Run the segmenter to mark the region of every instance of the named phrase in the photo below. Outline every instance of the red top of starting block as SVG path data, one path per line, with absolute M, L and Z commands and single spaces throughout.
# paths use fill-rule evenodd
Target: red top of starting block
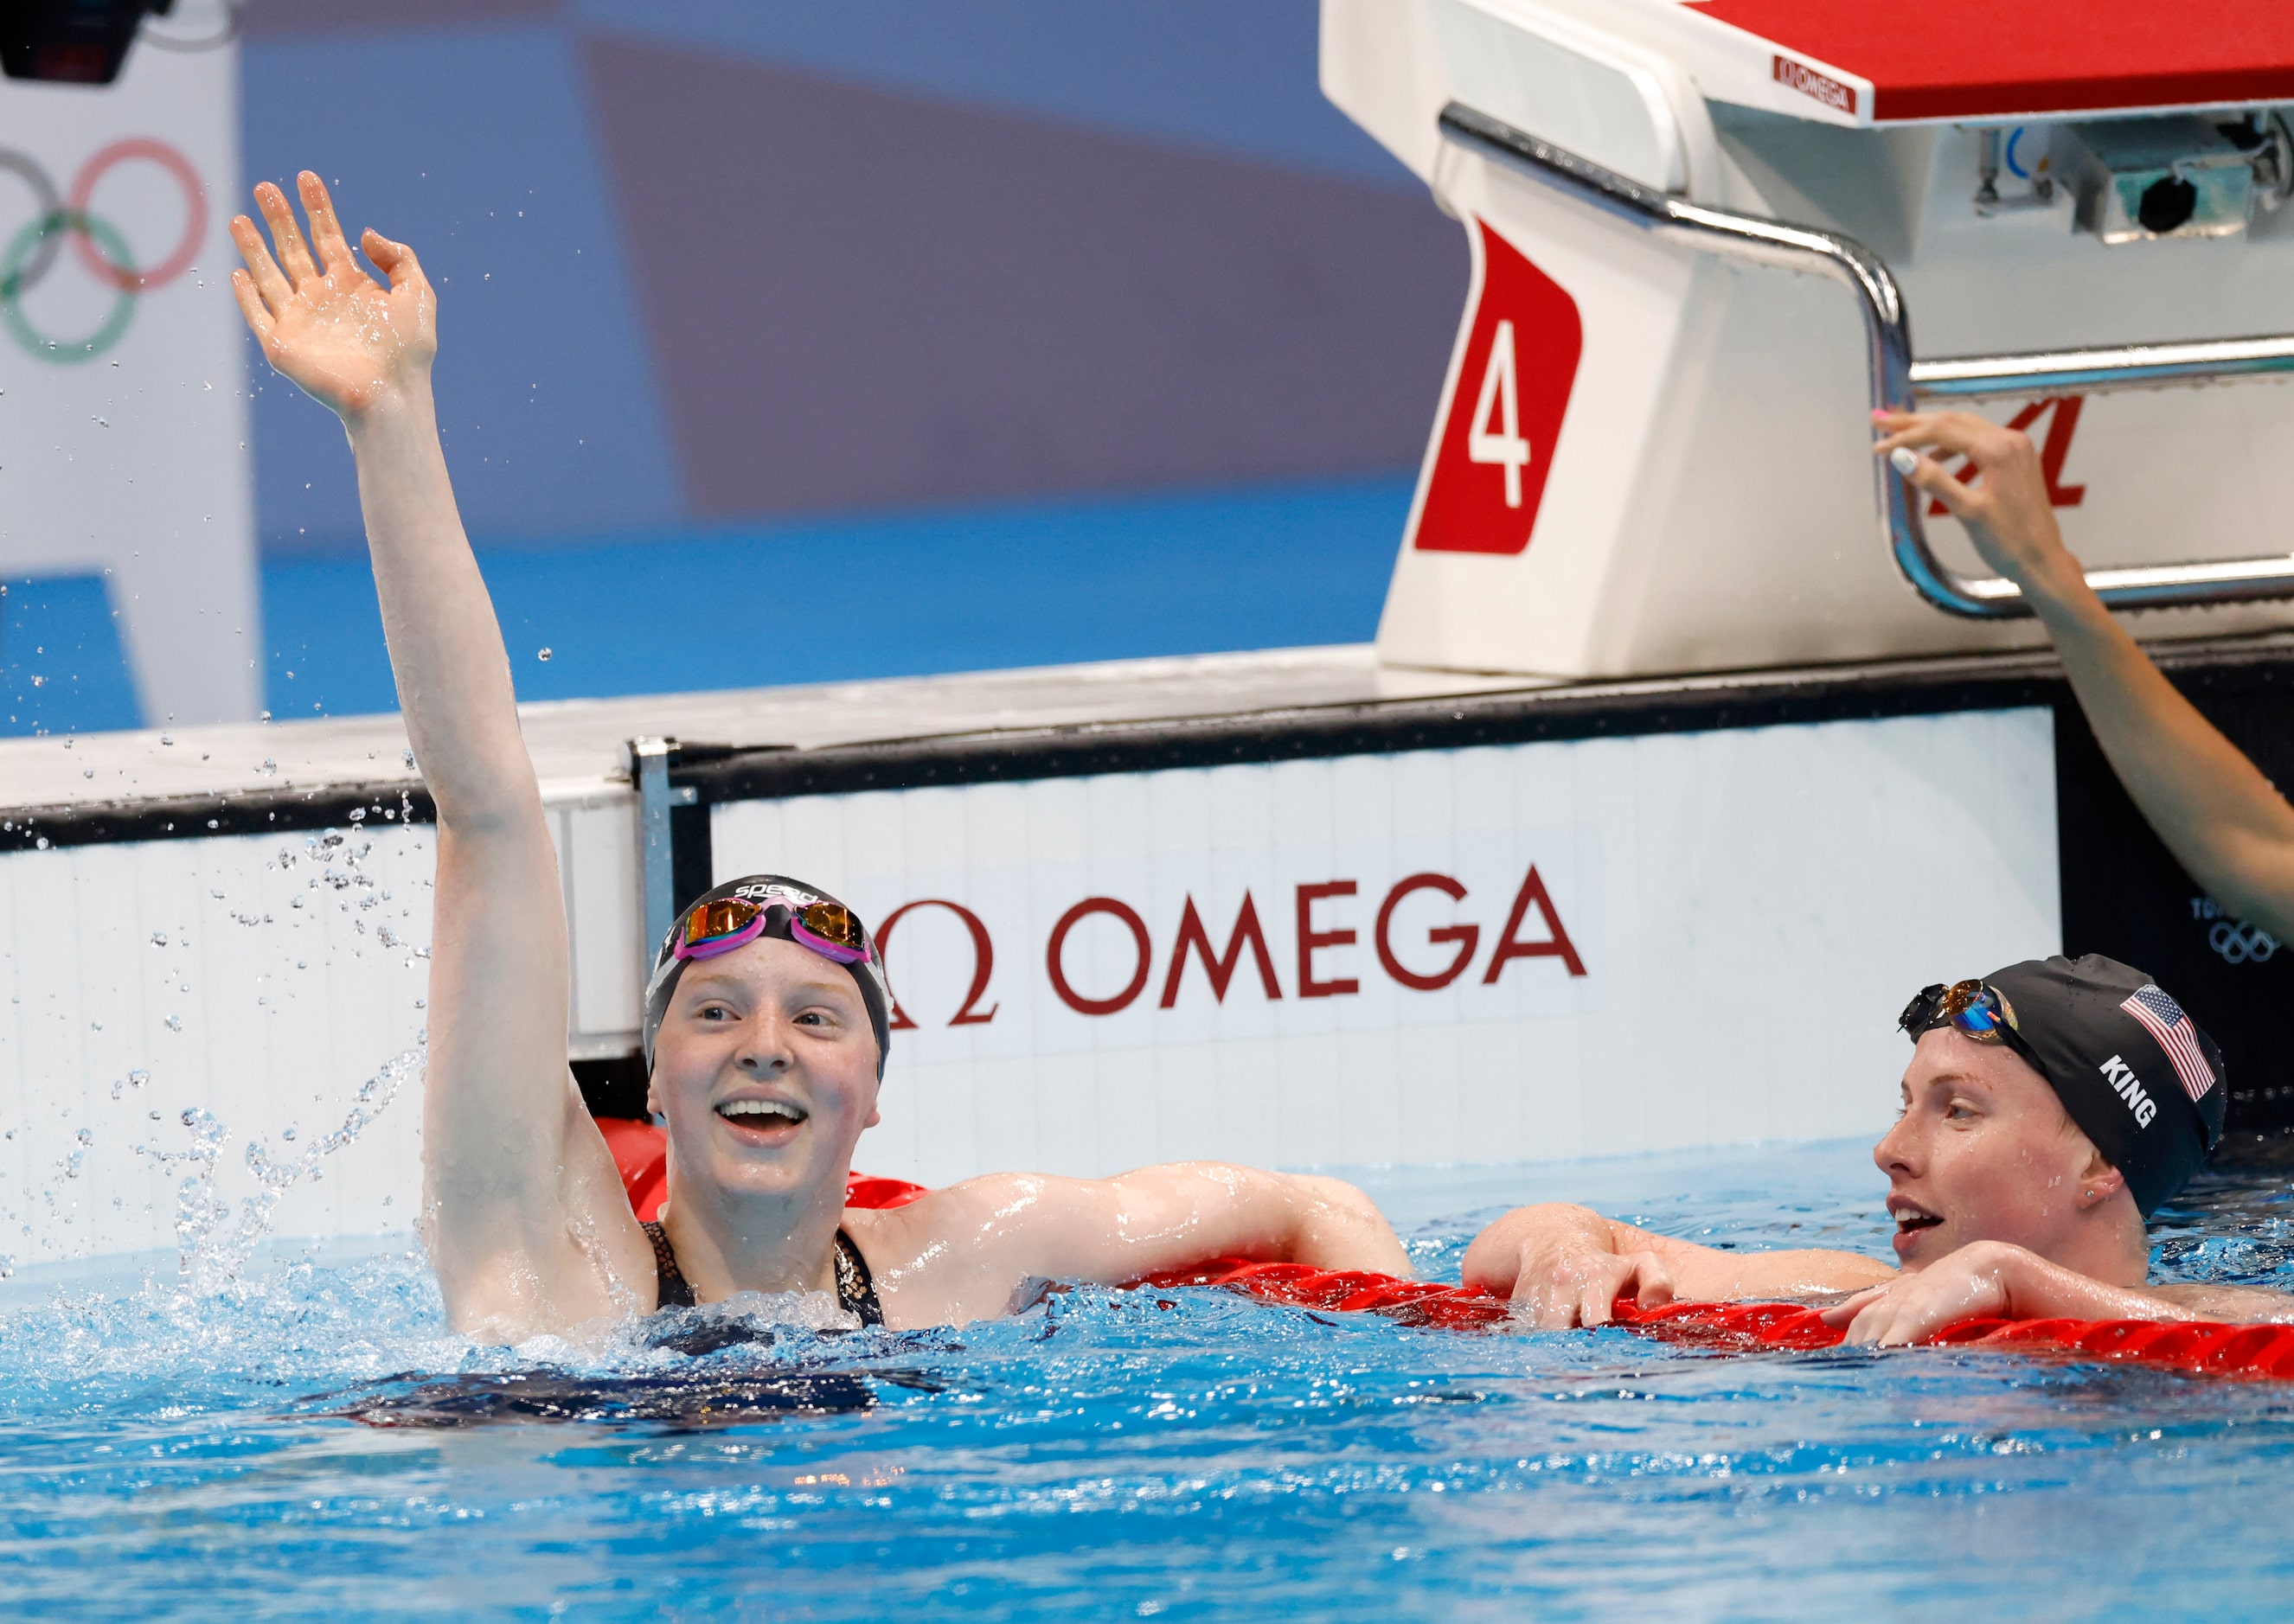
M 2005 6 L 1991 0 L 1930 0 L 1923 5 L 1880 6 L 1863 0 L 1693 0 L 1680 11 L 1728 25 L 1771 58 L 1762 77 L 1858 123 L 1953 119 L 2294 102 L 2294 6 L 2277 0 L 2031 0 Z

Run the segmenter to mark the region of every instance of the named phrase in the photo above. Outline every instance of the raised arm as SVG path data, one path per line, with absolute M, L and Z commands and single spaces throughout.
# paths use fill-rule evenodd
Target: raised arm
M 389 283 L 380 287 L 357 265 L 320 178 L 306 170 L 297 183 L 311 227 L 307 242 L 285 195 L 268 182 L 255 190 L 277 256 L 244 215 L 231 228 L 247 267 L 232 274 L 239 305 L 273 366 L 341 418 L 352 446 L 386 636 L 408 732 L 439 817 L 425 1115 L 425 1225 L 451 1320 L 459 1328 L 512 1340 L 614 1311 L 613 1278 L 642 1278 L 649 1258 L 603 1142 L 573 1085 L 565 1059 L 569 954 L 557 866 L 533 768 L 521 740 L 507 656 L 488 596 L 460 520 L 437 433 L 429 376 L 435 350 L 435 298 L 411 249 L 367 230 L 360 247 Z
M 2282 939 L 2294 940 L 2294 810 L 2276 788 L 2170 684 L 2087 585 L 2081 564 L 2065 548 L 2049 501 L 2038 454 L 2028 437 L 1974 414 L 1880 414 L 1880 455 L 1901 447 L 1964 455 L 1980 477 L 1969 485 L 1924 456 L 1908 477 L 1960 518 L 1986 563 L 2018 585 L 2049 632 L 2091 727 L 2121 782 L 2166 846 L 2216 900 Z
M 1616 1299 L 1629 1296 L 1645 1307 L 1680 1300 L 1777 1299 L 1868 1287 L 1895 1276 L 1892 1267 L 1860 1255 L 1826 1250 L 1724 1251 L 1665 1237 L 1609 1219 L 1582 1206 L 1552 1204 L 1515 1209 L 1484 1230 L 1470 1245 L 1463 1264 L 1463 1281 L 1509 1297 L 1533 1323 L 1545 1329 L 1607 1324 Z
M 1224 1256 L 1298 1263 L 1326 1270 L 1360 1270 L 1408 1277 L 1409 1257 L 1376 1206 L 1356 1188 L 1335 1179 L 1279 1173 L 1216 1162 L 1157 1165 L 1102 1181 L 1003 1173 L 966 1181 L 895 1211 L 845 1215 L 879 1265 L 888 1311 L 899 1324 L 959 1322 L 1011 1312 L 1015 1289 L 1033 1279 L 1119 1284 Z

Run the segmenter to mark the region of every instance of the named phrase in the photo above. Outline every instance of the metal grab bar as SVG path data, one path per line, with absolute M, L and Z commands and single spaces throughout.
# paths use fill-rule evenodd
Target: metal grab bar
M 1944 359 L 1913 362 L 1910 378 L 1916 394 L 1931 397 L 1971 397 L 2043 394 L 2169 386 L 2227 378 L 2294 372 L 2294 335 L 2209 340 L 1997 356 Z
M 1903 295 L 1883 261 L 1856 240 L 1834 232 L 1703 207 L 1644 185 L 1453 101 L 1438 117 L 1441 134 L 1576 200 L 1699 251 L 1828 275 L 1856 292 L 1865 327 L 1871 399 L 1875 409 L 1910 411 L 1916 394 L 1965 396 L 2153 385 L 2209 378 L 2294 369 L 2294 337 L 2223 341 L 1914 363 Z M 1964 575 L 1938 560 L 1925 538 L 1916 489 L 1875 459 L 1875 489 L 1886 540 L 1897 565 L 1918 594 L 1940 610 L 1970 619 L 2028 618 L 2033 612 L 2013 581 Z M 2294 597 L 2294 556 L 2089 571 L 2087 582 L 2112 609 L 2214 604 Z

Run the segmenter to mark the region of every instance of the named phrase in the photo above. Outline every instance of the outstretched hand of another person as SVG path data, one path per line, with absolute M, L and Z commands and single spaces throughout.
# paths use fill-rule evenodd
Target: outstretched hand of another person
M 1610 1224 L 1588 1208 L 1553 1203 L 1515 1210 L 1483 1231 L 1470 1246 L 1461 1271 L 1464 1283 L 1506 1295 L 1530 1323 L 1546 1330 L 1603 1325 L 1613 1318 L 1614 1303 L 1623 1296 L 1651 1308 L 1672 1301 L 1676 1292 L 1672 1272 L 1653 1252 L 1619 1252 Z
M 1940 502 L 1964 524 L 1984 563 L 2019 586 L 2036 603 L 2085 594 L 2084 572 L 2063 543 L 2037 448 L 2027 435 L 1969 412 L 1874 413 L 1874 422 L 1883 432 L 1874 454 L 1884 456 L 1907 448 L 1920 457 L 1905 479 Z M 1962 456 L 1973 474 L 1973 483 L 1945 470 L 1935 453 Z
M 389 280 L 386 288 L 374 281 L 354 259 L 326 188 L 315 173 L 305 170 L 297 182 L 311 227 L 307 243 L 286 195 L 273 183 L 261 183 L 253 191 L 276 250 L 275 256 L 248 215 L 234 216 L 230 230 L 247 267 L 232 272 L 232 285 L 242 313 L 273 367 L 347 421 L 357 418 L 395 391 L 426 381 L 436 349 L 435 296 L 411 249 L 368 229 L 360 248 Z

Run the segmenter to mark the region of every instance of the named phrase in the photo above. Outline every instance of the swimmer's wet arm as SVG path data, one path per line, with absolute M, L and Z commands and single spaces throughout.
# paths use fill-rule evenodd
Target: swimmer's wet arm
M 1278 1173 L 1228 1163 L 1192 1162 L 1161 1165 L 1103 1180 L 1045 1181 L 1045 1197 L 1024 1236 L 1015 1233 L 1015 1263 L 1025 1253 L 1026 1273 L 1119 1284 L 1224 1255 L 1301 1263 L 1325 1270 L 1369 1270 L 1406 1278 L 1411 1272 L 1407 1254 L 1374 1203 L 1352 1185 L 1333 1179 Z
M 451 1321 L 502 1334 L 565 1328 L 613 1311 L 609 1279 L 648 1275 L 648 1254 L 565 1063 L 568 952 L 556 861 L 533 771 L 522 743 L 503 639 L 458 514 L 438 434 L 429 376 L 436 347 L 435 296 L 411 249 L 367 231 L 360 246 L 389 282 L 381 288 L 354 260 L 324 185 L 308 171 L 297 182 L 311 228 L 307 242 L 283 192 L 266 183 L 255 192 L 277 256 L 244 215 L 231 229 L 248 267 L 232 279 L 240 309 L 273 365 L 342 419 L 353 451 L 388 650 L 410 736 L 439 817 L 425 1118 L 426 1227 Z
M 2199 1284 L 2176 1284 L 2144 1287 L 2146 1294 L 2202 1320 L 2233 1323 L 2294 1323 L 2294 1295 L 2265 1288 Z
M 2180 1320 L 2262 1317 L 2228 1311 L 2227 1289 L 2205 1309 L 2183 1299 L 2195 1288 L 2115 1286 L 2055 1263 L 2019 1245 L 1988 1240 L 1971 1243 L 1927 1265 L 1823 1311 L 1826 1322 L 1844 1328 L 1847 1342 L 1895 1346 L 1917 1342 L 1948 1326 L 1971 1318 Z
M 311 225 L 307 242 L 281 190 L 265 182 L 254 193 L 277 248 L 276 258 L 244 215 L 231 226 L 248 268 L 233 273 L 234 295 L 272 365 L 341 418 L 356 460 L 361 501 L 395 678 L 417 757 L 443 821 L 465 831 L 540 827 L 540 794 L 518 732 L 507 656 L 489 598 L 461 524 L 437 431 L 430 375 L 436 349 L 436 299 L 411 248 L 367 231 L 362 247 L 390 282 L 381 288 L 355 263 L 323 184 L 307 171 L 297 181 Z
M 1720 1300 L 1784 1297 L 1862 1288 L 1894 1276 L 1892 1268 L 1860 1255 L 1823 1250 L 1729 1252 L 1655 1234 L 1567 1203 L 1517 1208 L 1487 1227 L 1469 1246 L 1462 1269 L 1463 1283 L 1490 1290 L 1516 1303 L 1533 1323 L 1550 1329 L 1606 1323 L 1621 1296 L 1651 1307 L 1673 1300 Z
M 1407 1254 L 1374 1203 L 1355 1188 L 1338 1180 L 1279 1173 L 1227 1164 L 1198 1162 L 1162 1165 L 1101 1181 L 1009 1174 L 964 1181 L 887 1217 L 907 1215 L 920 1239 L 912 1266 L 888 1271 L 888 1303 L 913 1323 L 986 1318 L 1010 1311 L 1016 1288 L 1037 1279 L 1119 1285 L 1224 1255 L 1298 1263 L 1326 1270 L 1365 1270 L 1406 1278 L 1411 1271 Z

